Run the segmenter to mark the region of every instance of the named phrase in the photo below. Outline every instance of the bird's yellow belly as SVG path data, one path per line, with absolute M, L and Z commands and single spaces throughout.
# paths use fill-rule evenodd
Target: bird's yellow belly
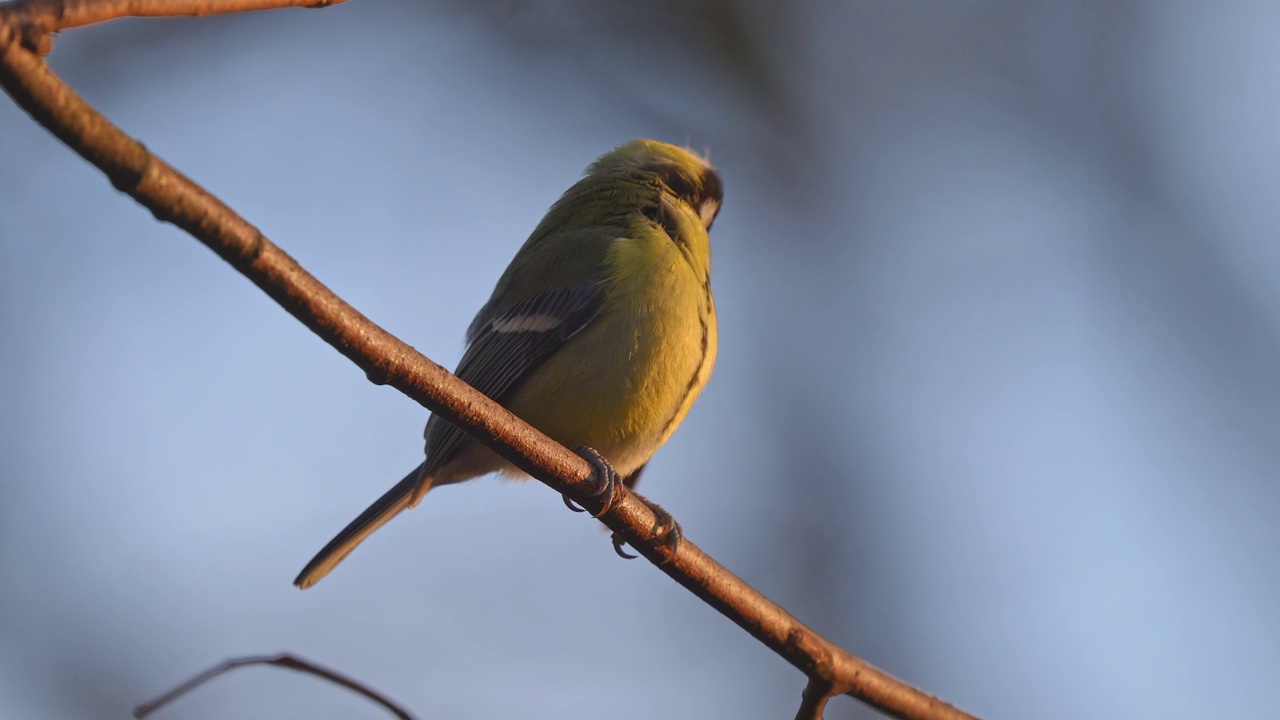
M 600 451 L 624 477 L 643 465 L 679 424 L 709 377 L 716 356 L 717 330 L 713 303 L 705 281 L 689 282 L 689 274 L 694 272 L 672 243 L 664 238 L 659 245 L 619 249 L 633 254 L 622 262 L 629 272 L 648 273 L 644 282 L 624 282 L 609 298 L 596 321 L 569 342 L 594 349 L 586 363 L 577 352 L 557 352 L 525 384 L 539 391 L 521 396 L 509 409 L 569 448 L 585 445 Z M 564 408 L 566 404 L 576 406 L 577 412 L 546 414 L 539 409 L 550 407 Z

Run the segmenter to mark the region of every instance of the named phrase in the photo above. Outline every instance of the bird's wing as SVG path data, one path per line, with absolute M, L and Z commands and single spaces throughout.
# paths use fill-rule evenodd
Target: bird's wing
M 604 288 L 601 282 L 593 280 L 571 288 L 545 291 L 506 308 L 494 308 L 488 305 L 478 315 L 469 332 L 471 342 L 455 372 L 458 377 L 497 402 L 504 403 L 531 373 L 596 318 L 604 302 Z M 434 415 L 428 421 L 425 432 L 428 475 L 452 459 L 466 436 L 450 423 Z

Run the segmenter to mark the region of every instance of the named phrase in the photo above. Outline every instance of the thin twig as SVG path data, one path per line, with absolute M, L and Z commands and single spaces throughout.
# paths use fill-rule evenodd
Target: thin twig
M 24 0 L 7 4 L 4 10 L 38 26 L 46 32 L 53 32 L 126 17 L 183 17 L 228 14 L 292 7 L 318 8 L 339 4 L 345 0 Z
M 301 657 L 287 653 L 268 656 L 250 656 L 231 659 L 206 670 L 175 687 L 160 697 L 136 707 L 133 712 L 135 718 L 141 719 L 218 676 L 234 669 L 254 665 L 267 665 L 286 668 L 316 676 L 355 692 L 382 706 L 402 720 L 416 720 L 415 716 L 398 704 L 360 682 Z
M 802 694 L 802 702 L 796 713 L 795 720 L 822 720 L 825 707 L 833 693 L 828 683 L 811 677 Z
M 0 86 L 37 121 L 105 173 L 115 187 L 135 198 L 159 219 L 180 226 L 242 273 L 307 327 L 362 369 L 373 382 L 392 386 L 455 425 L 526 472 L 590 510 L 600 510 L 599 501 L 585 495 L 591 484 L 587 463 L 364 317 L 302 268 L 292 258 L 231 209 L 113 125 L 52 73 L 24 37 L 22 24 L 13 21 L 28 4 L 43 8 L 48 0 L 21 0 L 0 8 Z M 903 718 L 957 719 L 973 717 L 894 678 L 824 638 L 701 551 L 687 536 L 676 553 L 653 536 L 653 511 L 626 492 L 600 519 L 663 571 L 813 679 L 819 679 L 836 692 L 847 693 L 891 716 Z M 108 6 L 127 6 L 144 15 L 171 0 L 103 0 Z M 242 9 L 245 0 L 208 1 L 200 5 L 212 14 L 220 7 Z M 68 5 L 86 6 L 86 0 Z

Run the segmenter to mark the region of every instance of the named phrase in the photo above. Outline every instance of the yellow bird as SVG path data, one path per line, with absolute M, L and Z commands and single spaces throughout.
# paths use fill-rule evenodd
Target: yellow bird
M 711 375 L 717 350 L 717 324 L 710 284 L 710 228 L 723 202 L 721 178 L 707 160 L 684 148 L 640 138 L 602 155 L 552 207 L 515 256 L 467 331 L 468 346 L 455 374 L 561 444 L 583 452 L 600 469 L 633 486 L 647 462 L 681 422 Z M 425 426 L 426 459 L 346 527 L 314 557 L 294 581 L 304 590 L 322 579 L 363 540 L 401 511 L 414 505 L 433 487 L 465 481 L 495 471 L 521 476 L 519 470 L 445 421 L 433 415 Z

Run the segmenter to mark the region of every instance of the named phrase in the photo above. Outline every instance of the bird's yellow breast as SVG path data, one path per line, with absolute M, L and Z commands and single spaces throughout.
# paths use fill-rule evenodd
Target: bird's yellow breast
M 593 350 L 585 356 L 567 346 L 536 371 L 510 401 L 509 409 L 569 448 L 586 445 L 602 453 L 624 477 L 643 465 L 681 422 L 709 377 L 716 357 L 717 325 L 706 265 L 690 258 L 689 252 L 662 233 L 637 233 L 641 237 L 616 239 L 605 260 L 609 269 L 607 300 L 596 320 L 568 343 Z

